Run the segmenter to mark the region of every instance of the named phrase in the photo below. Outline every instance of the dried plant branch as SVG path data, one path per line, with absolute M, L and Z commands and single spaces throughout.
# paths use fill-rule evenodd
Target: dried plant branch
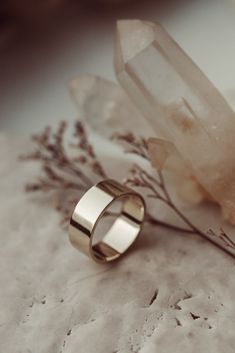
M 235 250 L 235 244 L 227 234 L 221 229 L 220 233 L 218 234 L 211 230 L 207 232 L 202 231 L 187 218 L 173 201 L 168 191 L 163 174 L 160 170 L 156 170 L 156 177 L 154 177 L 144 169 L 138 165 L 134 165 L 131 171 L 131 176 L 126 179 L 126 184 L 136 188 L 143 188 L 147 193 L 147 197 L 155 199 L 162 202 L 174 212 L 185 225 L 185 227 L 180 227 L 167 222 L 164 222 L 147 213 L 146 217 L 146 221 L 151 224 L 162 226 L 166 228 L 184 233 L 196 234 L 201 236 L 214 243 L 213 238 L 222 240 L 222 241 L 226 247 Z M 116 134 L 115 138 L 123 142 L 126 146 L 125 153 L 133 153 L 133 145 L 134 147 L 134 153 L 150 162 L 148 156 L 148 148 L 147 141 L 142 138 L 140 139 L 131 134 L 121 135 Z
M 91 144 L 89 143 L 87 135 L 82 123 L 78 121 L 75 125 L 74 130 L 74 141 L 70 143 L 66 144 L 65 139 L 65 134 L 67 126 L 66 122 L 61 122 L 56 132 L 52 133 L 51 128 L 47 127 L 41 134 L 33 135 L 32 139 L 35 145 L 35 151 L 25 156 L 20 157 L 24 160 L 33 160 L 41 163 L 43 175 L 38 177 L 35 182 L 26 184 L 26 191 L 32 191 L 53 192 L 55 202 L 54 207 L 62 213 L 62 223 L 67 222 L 70 217 L 71 211 L 75 205 L 80 194 L 93 185 L 95 178 L 108 178 L 101 164 L 98 160 Z
M 34 135 L 32 139 L 36 147 L 34 152 L 21 158 L 25 160 L 33 160 L 41 163 L 43 175 L 37 178 L 35 182 L 26 185 L 26 191 L 33 191 L 52 192 L 54 196 L 54 206 L 62 215 L 62 223 L 66 224 L 69 220 L 72 211 L 80 195 L 97 181 L 108 177 L 101 163 L 97 158 L 92 145 L 90 143 L 85 128 L 79 120 L 75 125 L 74 132 L 74 141 L 67 144 L 65 142 L 65 132 L 67 126 L 65 122 L 61 122 L 56 132 L 52 133 L 51 128 L 46 128 L 42 134 Z M 188 234 L 197 234 L 207 239 L 212 242 L 216 239 L 220 239 L 226 248 L 235 250 L 235 244 L 226 233 L 222 229 L 218 235 L 212 229 L 205 233 L 197 227 L 179 208 L 173 200 L 169 192 L 162 172 L 158 169 L 155 176 L 148 172 L 140 163 L 133 166 L 125 183 L 134 188 L 140 188 L 146 193 L 146 197 L 161 202 L 175 213 L 185 226 L 179 226 L 162 220 L 147 212 L 146 217 L 146 222 L 152 225 L 157 225 L 175 231 Z M 148 152 L 148 147 L 147 140 L 143 138 L 138 138 L 130 133 L 125 134 L 116 134 L 111 137 L 125 145 L 125 152 L 134 154 L 141 158 L 145 163 L 150 163 Z
M 113 139 L 123 143 L 128 146 L 126 152 L 130 153 L 135 154 L 147 160 L 149 160 L 148 155 L 148 147 L 147 140 L 141 137 L 137 138 L 133 135 L 135 134 L 130 133 L 122 134 L 116 133 L 112 135 L 111 139 Z
M 217 238 L 222 239 L 220 240 L 224 243 L 225 247 L 232 249 L 235 249 L 235 242 L 233 241 L 232 240 L 225 232 L 221 227 L 219 234 L 215 233 L 212 229 L 209 229 L 207 233 L 211 236 Z

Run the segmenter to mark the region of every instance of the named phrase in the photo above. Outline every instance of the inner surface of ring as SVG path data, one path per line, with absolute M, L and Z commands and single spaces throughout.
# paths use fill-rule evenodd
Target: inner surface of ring
M 101 238 L 101 234 L 97 234 L 98 229 L 95 229 L 95 233 L 92 242 L 92 251 L 97 260 L 104 261 L 110 261 L 117 258 L 126 251 L 135 240 L 141 230 L 141 226 L 144 216 L 144 207 L 142 199 L 136 195 L 121 196 L 118 200 L 114 200 L 108 208 L 104 212 L 101 220 L 99 221 L 99 225 L 106 220 L 106 226 L 108 222 L 108 229 Z M 117 206 L 119 203 L 119 211 L 117 208 L 113 211 L 111 206 Z M 115 217 L 115 221 L 111 222 L 111 217 Z

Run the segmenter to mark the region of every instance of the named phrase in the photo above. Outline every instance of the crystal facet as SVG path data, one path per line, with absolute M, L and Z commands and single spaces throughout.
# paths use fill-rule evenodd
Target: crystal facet
M 235 223 L 235 114 L 222 96 L 208 79 L 162 27 L 158 24 L 137 20 L 118 20 L 117 29 L 115 63 L 116 72 L 119 82 L 151 125 L 156 136 L 164 139 L 173 146 L 201 186 L 223 207 L 224 212 L 231 221 Z

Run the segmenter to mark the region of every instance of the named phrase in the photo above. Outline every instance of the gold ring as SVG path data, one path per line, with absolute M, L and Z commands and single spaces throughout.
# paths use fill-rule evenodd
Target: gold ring
M 126 186 L 114 180 L 104 180 L 89 189 L 82 197 L 75 208 L 70 221 L 69 230 L 69 237 L 73 246 L 97 262 L 102 263 L 112 261 L 118 258 L 133 244 L 140 232 L 142 227 L 145 213 L 145 203 L 142 197 L 138 193 Z M 115 220 L 106 232 L 99 237 L 97 233 L 100 221 L 105 220 L 107 216 L 112 216 L 115 215 Z M 119 204 L 119 212 L 111 212 L 112 207 L 116 206 Z

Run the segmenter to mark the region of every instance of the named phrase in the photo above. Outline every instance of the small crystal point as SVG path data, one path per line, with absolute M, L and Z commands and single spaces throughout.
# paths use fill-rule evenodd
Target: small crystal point
M 235 119 L 235 114 L 222 96 L 208 79 L 171 37 L 159 24 L 138 20 L 123 20 L 118 22 L 117 27 L 115 58 L 115 66 L 117 77 L 121 85 L 151 125 L 155 135 L 172 143 L 192 173 L 205 190 L 222 206 L 230 219 L 235 222 Z
M 78 118 L 84 120 L 91 128 L 94 131 L 106 138 L 110 138 L 114 132 L 121 133 L 132 132 L 138 135 L 142 134 L 149 136 L 151 130 L 146 121 L 129 98 L 123 89 L 117 84 L 95 75 L 83 75 L 72 79 L 69 83 L 70 92 L 76 104 L 78 114 Z M 135 123 L 133 127 L 132 117 L 135 117 Z

